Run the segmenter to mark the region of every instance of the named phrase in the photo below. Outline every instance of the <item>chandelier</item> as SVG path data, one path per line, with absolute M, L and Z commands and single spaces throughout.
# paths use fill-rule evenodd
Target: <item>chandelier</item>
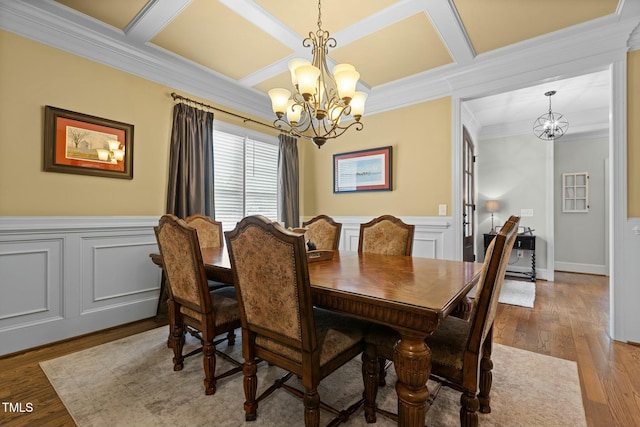
M 291 91 L 281 88 L 271 89 L 268 93 L 272 102 L 272 108 L 277 117 L 273 123 L 275 127 L 286 131 L 295 136 L 310 139 L 320 148 L 328 139 L 336 138 L 352 127 L 359 131 L 364 127 L 360 120 L 363 114 L 367 93 L 356 91 L 356 86 L 360 75 L 351 64 L 337 64 L 330 74 L 327 62 L 328 48 L 335 48 L 337 44 L 335 39 L 331 38 L 328 31 L 322 30 L 321 11 L 321 0 L 318 4 L 318 28 L 316 32 L 310 32 L 308 37 L 303 40 L 303 47 L 312 47 L 312 61 L 301 59 L 294 59 L 289 62 L 288 66 L 295 91 L 291 97 Z
M 552 112 L 551 105 L 551 98 L 557 91 L 550 91 L 543 94 L 549 98 L 549 108 L 548 113 L 542 115 L 535 120 L 533 127 L 533 131 L 538 138 L 544 140 L 554 140 L 560 138 L 565 134 L 569 124 L 567 119 L 561 114 Z

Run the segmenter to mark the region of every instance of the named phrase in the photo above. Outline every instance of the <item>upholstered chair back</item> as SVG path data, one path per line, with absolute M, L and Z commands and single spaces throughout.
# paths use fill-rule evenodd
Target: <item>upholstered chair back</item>
M 304 400 L 304 423 L 306 427 L 318 427 L 320 423 L 320 406 L 339 416 L 327 425 L 337 425 L 347 419 L 343 417 L 348 411 L 337 410 L 320 401 L 318 386 L 321 380 L 361 353 L 364 345 L 363 339 L 368 323 L 313 306 L 307 259 L 307 251 L 304 234 L 288 230 L 262 216 L 250 216 L 241 220 L 232 231 L 225 232 L 227 245 L 241 317 L 244 365 L 243 365 L 245 400 L 244 405 L 246 421 L 256 420 L 259 401 L 281 386 Z M 288 372 L 256 398 L 258 379 L 256 370 L 261 359 Z M 293 375 L 297 375 L 305 391 L 284 384 Z
M 262 216 L 252 216 L 243 219 L 233 231 L 226 233 L 228 250 L 234 274 L 237 298 L 239 302 L 243 331 L 256 334 L 256 344 L 268 347 L 277 352 L 284 354 L 301 364 L 302 351 L 309 352 L 316 348 L 314 318 L 312 308 L 304 236 L 286 229 Z
M 336 223 L 331 217 L 324 215 L 319 215 L 302 224 L 305 229 L 306 227 L 305 238 L 312 241 L 316 245 L 316 249 L 321 250 L 338 250 L 340 240 L 342 225 L 341 223 Z
M 197 229 L 199 241 L 202 248 L 207 248 L 222 247 L 224 239 L 222 223 L 214 220 L 207 216 L 198 214 L 189 216 L 184 221 L 191 226 Z
M 190 226 L 184 221 L 171 214 L 167 214 L 161 217 L 159 224 L 155 229 L 158 244 L 163 260 L 164 269 L 169 286 L 172 298 L 179 304 L 198 313 L 211 313 L 211 301 L 199 243 L 197 230 Z
M 511 253 L 517 234 L 518 225 L 520 218 L 512 215 L 496 235 L 488 247 L 486 252 L 481 275 L 478 283 L 475 300 L 477 305 L 471 316 L 471 328 L 467 352 L 478 354 L 494 322 L 500 293 Z
M 412 255 L 412 250 L 415 226 L 406 224 L 400 219 L 390 215 L 384 215 L 373 219 L 368 223 L 360 225 L 360 231 L 358 252 L 365 253 L 374 253 L 390 255 Z

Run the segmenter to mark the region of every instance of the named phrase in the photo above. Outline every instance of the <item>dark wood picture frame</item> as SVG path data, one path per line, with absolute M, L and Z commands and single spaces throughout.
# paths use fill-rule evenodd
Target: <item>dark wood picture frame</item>
M 383 147 L 337 154 L 333 154 L 333 193 L 339 193 L 357 192 L 368 191 L 392 191 L 392 146 Z
M 76 174 L 125 179 L 133 179 L 133 141 L 134 125 L 71 111 L 45 105 L 44 164 L 44 171 Z

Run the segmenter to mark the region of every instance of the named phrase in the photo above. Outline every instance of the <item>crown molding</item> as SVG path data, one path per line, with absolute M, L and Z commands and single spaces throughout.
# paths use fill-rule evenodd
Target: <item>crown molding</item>
M 608 132 L 609 126 L 609 108 L 601 108 L 592 110 L 584 110 L 577 112 L 571 112 L 565 111 L 565 117 L 571 117 L 568 130 L 566 134 L 561 137 L 566 140 L 571 135 L 577 135 L 598 132 Z M 532 133 L 533 122 L 537 117 L 531 117 L 530 119 L 522 120 L 515 122 L 503 123 L 485 126 L 480 129 L 478 136 L 480 140 L 519 135 Z
M 567 133 L 557 140 L 553 141 L 557 144 L 573 142 L 583 142 L 589 140 L 593 140 L 597 139 L 602 140 L 609 140 L 609 130 L 608 126 L 604 128 L 591 131 Z

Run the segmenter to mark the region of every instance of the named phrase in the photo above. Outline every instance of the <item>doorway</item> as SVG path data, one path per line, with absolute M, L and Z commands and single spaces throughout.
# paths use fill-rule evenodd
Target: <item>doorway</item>
M 468 121 L 476 126 L 471 129 L 478 158 L 476 165 L 476 202 L 482 207 L 485 200 L 503 198 L 506 203 L 500 203 L 501 212 L 497 213 L 497 225 L 506 219 L 505 215 L 514 214 L 521 216 L 521 224 L 532 228 L 538 236 L 536 247 L 536 263 L 542 279 L 552 280 L 555 266 L 554 216 L 562 207 L 556 176 L 559 172 L 554 164 L 554 147 L 565 141 L 577 141 L 593 137 L 594 132 L 608 137 L 611 87 L 611 75 L 609 70 L 597 72 L 501 93 L 461 101 L 461 106 L 474 120 Z M 563 113 L 570 121 L 569 133 L 556 141 L 541 141 L 532 133 L 532 122 L 548 107 L 545 91 L 550 88 L 558 89 L 552 110 Z M 479 229 L 489 228 L 490 214 L 481 208 L 475 212 Z M 592 245 L 578 243 L 579 248 L 592 247 L 606 247 L 606 240 Z M 580 157 L 586 150 L 573 150 L 571 157 Z M 527 257 L 525 252 L 525 258 L 514 262 L 524 268 Z M 598 264 L 607 264 L 605 255 Z M 481 242 L 476 238 L 476 248 L 481 247 Z M 492 176 L 487 179 L 487 169 Z M 467 126 L 466 117 L 462 124 Z M 603 223 L 603 229 L 609 226 Z

